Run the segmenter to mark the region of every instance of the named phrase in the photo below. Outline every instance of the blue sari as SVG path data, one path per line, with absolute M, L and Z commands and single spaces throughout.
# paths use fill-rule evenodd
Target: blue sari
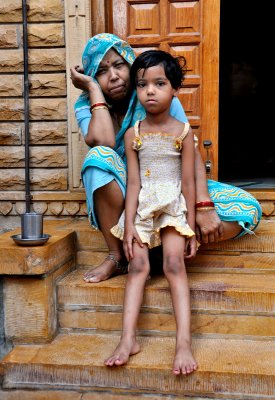
M 116 136 L 116 144 L 114 149 L 104 146 L 97 146 L 90 149 L 84 161 L 81 172 L 86 194 L 87 207 L 90 223 L 94 228 L 98 228 L 98 223 L 94 208 L 93 193 L 99 188 L 115 180 L 119 186 L 125 198 L 126 188 L 126 170 L 127 172 L 124 144 L 124 134 L 128 128 L 134 126 L 136 121 L 144 119 L 145 115 L 145 111 L 138 101 L 135 90 L 133 92 L 129 105 L 121 127 Z M 208 180 L 208 188 L 211 199 L 215 203 L 215 208 L 221 220 L 226 221 L 237 221 L 243 229 L 239 236 L 248 233 L 253 233 L 261 218 L 262 213 L 260 205 L 256 199 L 250 194 L 242 189 L 215 181 Z M 134 52 L 128 43 L 124 41 L 112 34 L 106 33 L 101 33 L 89 39 L 84 50 L 82 60 L 85 74 L 91 76 L 94 80 L 100 63 L 108 51 L 113 48 L 131 65 L 135 58 Z M 84 136 L 88 133 L 88 126 L 91 118 L 89 96 L 87 92 L 83 92 L 76 101 L 75 106 L 75 113 L 78 124 Z M 187 122 L 187 119 L 179 100 L 175 97 L 172 102 L 170 110 L 170 114 L 182 122 Z

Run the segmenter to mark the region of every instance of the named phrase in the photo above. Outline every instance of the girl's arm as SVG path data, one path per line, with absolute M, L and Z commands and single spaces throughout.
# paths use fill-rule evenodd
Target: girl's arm
M 126 189 L 125 212 L 125 221 L 124 234 L 123 245 L 125 254 L 128 260 L 133 257 L 133 240 L 135 239 L 141 247 L 144 247 L 137 232 L 134 225 L 138 204 L 138 198 L 140 190 L 141 184 L 140 177 L 138 156 L 136 151 L 132 149 L 132 143 L 134 139 L 134 128 L 129 128 L 126 132 L 124 137 L 126 157 L 127 159 L 127 182 Z
M 182 193 L 185 199 L 187 208 L 187 221 L 191 229 L 195 232 L 195 203 L 196 199 L 195 186 L 195 156 L 194 141 L 194 137 L 191 127 L 186 137 L 183 142 L 182 155 Z M 191 239 L 191 245 L 189 245 L 190 251 L 188 255 L 188 259 L 192 257 L 196 254 L 196 248 L 195 237 Z
M 99 145 L 104 145 L 113 148 L 115 145 L 115 132 L 111 116 L 108 109 L 101 108 L 93 111 L 92 116 L 89 109 L 81 110 L 80 111 L 81 116 L 76 116 L 78 121 L 81 119 L 80 126 L 82 130 L 86 144 L 91 147 Z M 87 92 L 89 96 L 90 104 L 101 103 L 106 103 L 106 101 L 99 85 L 96 81 L 90 77 L 81 73 L 82 69 L 76 67 L 70 68 L 72 82 L 75 87 Z

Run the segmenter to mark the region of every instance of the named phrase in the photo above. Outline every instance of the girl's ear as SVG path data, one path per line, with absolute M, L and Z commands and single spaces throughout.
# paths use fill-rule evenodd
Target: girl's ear
M 173 97 L 176 97 L 178 95 L 179 91 L 179 89 L 173 89 L 174 92 Z

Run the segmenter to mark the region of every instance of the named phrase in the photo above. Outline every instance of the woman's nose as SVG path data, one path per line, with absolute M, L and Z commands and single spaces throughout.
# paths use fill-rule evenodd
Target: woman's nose
M 113 80 L 118 78 L 117 70 L 115 68 L 111 67 L 110 66 L 109 73 L 110 79 Z

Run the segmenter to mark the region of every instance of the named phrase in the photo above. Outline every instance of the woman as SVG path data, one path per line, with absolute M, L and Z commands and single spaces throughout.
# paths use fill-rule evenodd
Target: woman
M 90 38 L 85 47 L 82 60 L 84 71 L 78 67 L 71 68 L 71 78 L 75 87 L 83 91 L 75 105 L 75 114 L 86 143 L 91 148 L 84 161 L 82 171 L 82 177 L 86 192 L 88 214 L 92 226 L 100 229 L 106 241 L 109 250 L 109 254 L 102 264 L 96 268 L 86 272 L 83 279 L 87 282 L 98 282 L 110 278 L 113 274 L 126 272 L 127 266 L 120 240 L 111 235 L 110 229 L 117 223 L 124 208 L 124 203 L 126 184 L 126 170 L 124 144 L 124 134 L 128 128 L 134 125 L 137 120 L 142 120 L 145 116 L 145 111 L 137 100 L 136 91 L 130 86 L 130 67 L 135 58 L 132 48 L 124 41 L 112 34 L 102 33 Z M 259 203 L 249 193 L 237 188 L 212 181 L 207 182 L 204 165 L 197 147 L 195 153 L 196 201 L 196 235 L 199 242 L 208 243 L 228 239 L 251 232 L 257 225 L 261 217 L 261 209 Z M 169 114 L 182 122 L 188 122 L 178 98 L 174 97 Z

